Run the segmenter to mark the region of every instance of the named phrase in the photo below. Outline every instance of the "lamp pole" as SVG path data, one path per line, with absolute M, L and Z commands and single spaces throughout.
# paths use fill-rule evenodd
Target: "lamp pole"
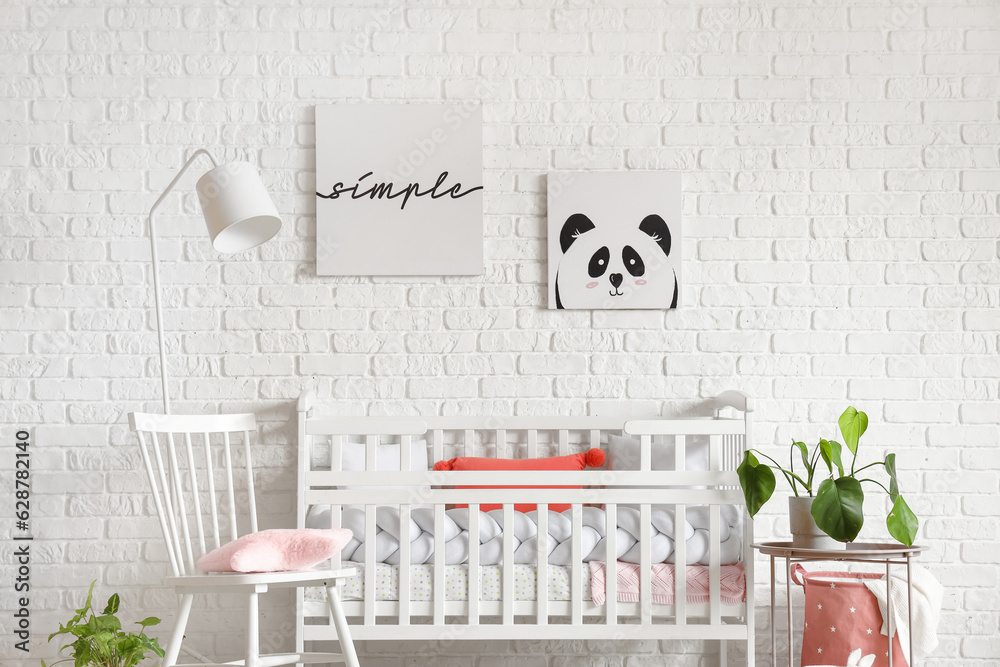
M 162 315 L 160 286 L 159 281 L 157 243 L 155 229 L 154 214 L 165 198 L 174 188 L 180 179 L 188 170 L 196 158 L 203 153 L 212 163 L 213 167 L 219 166 L 212 155 L 205 149 L 198 149 L 190 157 L 152 206 L 148 215 L 148 224 L 152 262 L 152 274 L 155 309 L 155 317 L 158 340 L 163 409 L 165 414 L 171 414 L 168 387 L 168 372 L 166 363 L 165 342 Z

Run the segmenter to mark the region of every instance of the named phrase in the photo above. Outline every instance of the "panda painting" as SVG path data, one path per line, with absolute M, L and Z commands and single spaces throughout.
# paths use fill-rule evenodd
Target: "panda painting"
M 635 172 L 605 173 L 579 173 L 560 181 L 557 176 L 550 177 L 549 244 L 550 307 L 558 309 L 665 309 L 677 307 L 680 293 L 680 186 L 678 173 Z M 624 199 L 608 200 L 609 191 L 628 194 Z

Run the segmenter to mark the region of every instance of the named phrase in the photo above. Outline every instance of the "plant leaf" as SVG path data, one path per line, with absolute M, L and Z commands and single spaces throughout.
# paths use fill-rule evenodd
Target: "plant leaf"
M 120 599 L 117 593 L 111 596 L 108 601 L 106 607 L 103 612 L 104 615 L 112 615 L 117 613 L 119 609 L 120 605 Z
M 860 482 L 852 477 L 842 477 L 835 480 L 829 479 L 822 481 L 812 505 L 811 512 L 818 527 L 828 535 L 839 541 L 850 542 L 856 538 L 864 522 L 862 506 L 864 497 Z
M 751 452 L 747 451 L 737 471 L 744 494 L 747 508 L 752 518 L 772 495 L 775 487 L 775 476 L 768 466 L 760 464 Z
M 893 506 L 887 518 L 886 523 L 889 533 L 898 541 L 908 546 L 912 546 L 914 540 L 918 529 L 918 519 L 910 509 L 901 495 L 896 494 Z
M 849 406 L 840 417 L 838 421 L 839 426 L 845 440 L 845 443 L 851 452 L 856 455 L 859 440 L 861 436 L 866 431 L 868 424 L 868 418 L 866 413 L 857 411 L 853 406 Z
M 808 449 L 805 443 L 793 441 L 792 446 L 798 448 L 800 452 L 802 461 L 807 474 L 811 473 L 812 468 L 809 463 L 808 456 Z
M 894 502 L 899 495 L 897 476 L 895 465 L 895 454 L 890 453 L 885 456 L 884 467 L 889 476 L 890 480 L 889 493 L 891 498 Z
M 148 617 L 136 623 L 144 628 L 157 625 L 161 622 L 161 619 L 154 617 Z
M 109 631 L 113 632 L 121 630 L 121 623 L 117 617 L 108 615 L 108 616 L 95 617 L 97 632 L 105 632 Z
M 844 469 L 842 459 L 842 445 L 838 442 L 834 440 L 829 440 L 830 452 L 832 463 L 837 467 L 840 478 L 844 476 Z

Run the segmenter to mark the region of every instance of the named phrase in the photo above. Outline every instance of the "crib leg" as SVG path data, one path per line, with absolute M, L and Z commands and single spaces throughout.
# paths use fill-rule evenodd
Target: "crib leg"
M 727 656 L 727 640 L 720 640 L 720 667 L 727 667 L 728 663 Z

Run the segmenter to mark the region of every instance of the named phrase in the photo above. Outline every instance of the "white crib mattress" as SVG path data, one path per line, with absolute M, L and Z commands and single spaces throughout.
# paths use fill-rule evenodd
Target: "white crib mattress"
M 399 566 L 377 562 L 375 576 L 375 601 L 395 601 L 399 599 Z M 468 601 L 468 564 L 445 565 L 445 600 L 450 601 Z M 537 599 L 537 566 L 529 564 L 515 564 L 514 569 L 514 601 L 533 601 Z M 433 601 L 433 566 L 426 564 L 410 565 L 410 601 Z M 571 567 L 548 565 L 548 600 L 553 601 L 571 601 Z M 480 566 L 480 601 L 502 601 L 502 566 Z M 688 566 L 688 602 L 705 602 L 708 584 L 706 566 Z M 745 592 L 745 582 L 742 565 L 730 567 L 735 577 L 724 577 L 722 588 L 723 601 L 733 605 L 741 600 Z M 343 592 L 344 600 L 362 600 L 365 594 L 365 564 L 345 562 L 345 566 L 356 568 L 358 573 L 345 582 Z M 326 594 L 323 588 L 305 588 L 305 615 L 310 616 L 323 616 L 327 615 Z M 581 590 L 583 600 L 592 601 L 592 568 L 584 566 L 581 570 Z M 619 601 L 635 601 L 635 597 L 629 595 L 626 584 L 628 564 L 619 563 Z M 599 592 L 603 593 L 603 562 L 600 566 Z M 603 595 L 599 595 L 598 603 L 603 604 Z M 661 602 L 673 603 L 672 599 Z

